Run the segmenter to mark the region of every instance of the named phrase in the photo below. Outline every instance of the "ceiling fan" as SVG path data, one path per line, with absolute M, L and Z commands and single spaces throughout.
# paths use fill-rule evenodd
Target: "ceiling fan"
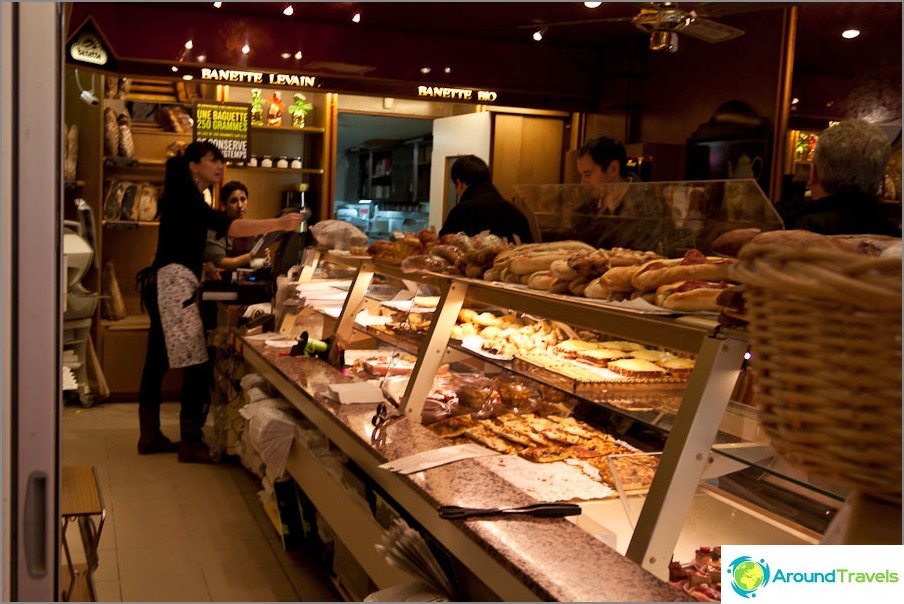
M 678 33 L 712 43 L 725 41 L 744 35 L 743 30 L 706 18 L 702 10 L 686 10 L 679 8 L 676 2 L 650 2 L 641 8 L 639 13 L 632 17 L 615 17 L 575 21 L 544 23 L 545 27 L 611 22 L 630 22 L 638 29 L 650 35 L 650 50 L 676 52 L 678 45 Z M 738 7 L 734 12 L 742 12 L 755 9 Z M 697 3 L 702 6 L 714 3 Z M 758 3 L 735 3 L 741 5 Z

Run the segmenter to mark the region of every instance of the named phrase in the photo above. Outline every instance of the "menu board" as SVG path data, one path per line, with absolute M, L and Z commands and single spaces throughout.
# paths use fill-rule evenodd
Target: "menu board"
M 208 142 L 218 147 L 226 160 L 239 161 L 246 161 L 250 156 L 250 116 L 251 108 L 250 104 L 238 103 L 195 103 L 194 108 L 194 123 L 193 128 L 194 140 L 200 142 Z

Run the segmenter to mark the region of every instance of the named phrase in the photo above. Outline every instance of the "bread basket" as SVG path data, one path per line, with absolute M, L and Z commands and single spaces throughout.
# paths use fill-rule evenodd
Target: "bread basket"
M 825 249 L 797 249 L 775 245 L 747 245 L 732 270 L 732 278 L 744 284 L 750 334 L 751 366 L 755 380 L 755 401 L 760 411 L 760 421 L 777 452 L 793 465 L 827 482 L 901 504 L 902 308 L 901 258 L 881 258 Z

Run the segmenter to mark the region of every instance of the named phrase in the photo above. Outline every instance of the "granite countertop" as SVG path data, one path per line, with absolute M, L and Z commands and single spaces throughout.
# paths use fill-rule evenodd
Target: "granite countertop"
M 519 516 L 514 518 L 453 521 L 484 550 L 522 580 L 523 584 L 546 601 L 694 601 L 689 595 L 670 586 L 568 520 Z M 386 439 L 378 445 L 371 443 L 372 419 L 376 408 L 373 404 L 340 405 L 323 397 L 329 384 L 356 381 L 318 359 L 280 356 L 281 350 L 269 347 L 262 342 L 241 338 L 242 345 L 253 348 L 280 374 L 295 385 L 334 419 L 339 426 L 371 451 L 380 463 L 448 445 L 445 441 L 409 417 L 394 421 L 385 430 Z M 475 461 L 465 460 L 402 477 L 432 505 L 456 505 L 470 507 L 491 507 L 535 503 L 534 499 Z

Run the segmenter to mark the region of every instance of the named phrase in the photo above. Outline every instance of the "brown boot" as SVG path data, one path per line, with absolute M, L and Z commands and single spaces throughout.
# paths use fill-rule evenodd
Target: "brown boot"
M 147 436 L 141 436 L 138 442 L 138 454 L 143 455 L 162 453 L 172 453 L 179 450 L 179 444 L 173 442 L 160 432 L 155 435 Z
M 178 447 L 178 462 L 183 463 L 214 464 L 219 461 L 211 456 L 209 449 L 203 442 L 188 442 L 182 441 Z

